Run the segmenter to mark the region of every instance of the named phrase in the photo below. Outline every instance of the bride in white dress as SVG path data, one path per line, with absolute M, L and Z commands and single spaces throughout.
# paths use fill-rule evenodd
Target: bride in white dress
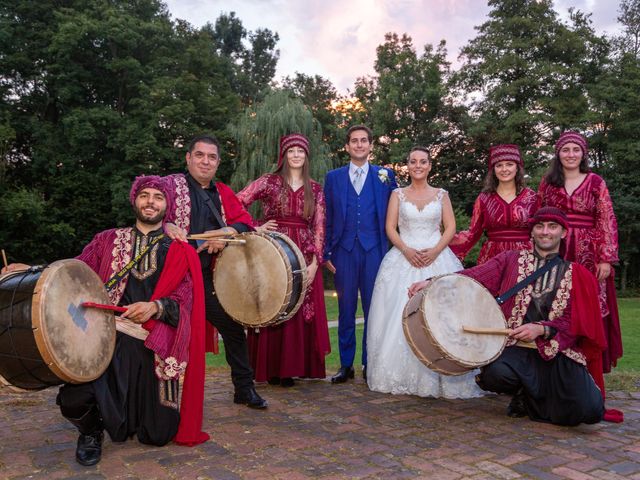
M 430 186 L 427 180 L 431 165 L 428 149 L 415 146 L 410 152 L 407 164 L 411 182 L 409 187 L 396 189 L 391 196 L 387 210 L 386 229 L 387 236 L 394 246 L 385 256 L 378 271 L 371 304 L 367 328 L 367 348 L 368 352 L 367 379 L 370 390 L 388 393 L 450 398 L 470 398 L 485 394 L 474 382 L 475 372 L 457 376 L 443 376 L 429 369 L 418 360 L 407 343 L 402 329 L 402 313 L 408 298 L 408 288 L 415 282 L 438 275 L 455 272 L 464 268 L 447 245 L 455 233 L 455 218 L 447 192 Z M 441 224 L 445 226 L 441 235 Z

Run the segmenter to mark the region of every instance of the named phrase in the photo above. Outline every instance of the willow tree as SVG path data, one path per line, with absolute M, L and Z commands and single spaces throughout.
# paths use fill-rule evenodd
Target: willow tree
M 263 102 L 247 108 L 236 124 L 229 127 L 236 143 L 235 171 L 231 179 L 231 185 L 236 190 L 242 189 L 249 183 L 265 173 L 273 171 L 277 164 L 280 137 L 290 133 L 302 133 L 310 139 L 310 159 L 311 175 L 313 179 L 322 182 L 327 171 L 331 165 L 327 146 L 322 142 L 322 131 L 319 123 L 313 116 L 310 110 L 298 99 L 292 98 L 289 93 L 282 91 L 274 91 L 266 96 Z

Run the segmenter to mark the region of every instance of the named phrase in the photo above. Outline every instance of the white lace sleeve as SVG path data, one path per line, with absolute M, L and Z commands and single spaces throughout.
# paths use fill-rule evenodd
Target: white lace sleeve
M 404 201 L 405 199 L 404 189 L 400 187 L 393 190 L 398 196 L 400 201 Z

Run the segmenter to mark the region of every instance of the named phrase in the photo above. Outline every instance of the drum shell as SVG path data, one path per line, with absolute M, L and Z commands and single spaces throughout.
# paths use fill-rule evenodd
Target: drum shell
M 109 303 L 108 296 L 98 276 L 85 264 L 77 260 L 62 260 L 53 263 L 43 270 L 10 273 L 0 278 L 0 342 L 0 375 L 4 383 L 21 390 L 38 390 L 63 383 L 83 383 L 96 379 L 107 368 L 115 347 L 115 321 L 113 313 L 104 311 L 85 313 L 79 305 L 82 301 L 93 301 L 97 303 Z M 94 352 L 86 350 L 96 343 L 93 338 L 70 345 L 64 327 L 68 327 L 70 320 L 66 319 L 47 303 L 60 299 L 60 289 L 67 289 L 72 293 L 77 290 L 82 297 L 71 301 L 67 298 L 61 299 L 70 317 L 78 311 L 83 319 L 89 318 L 87 328 L 97 321 L 105 323 L 98 328 L 103 336 L 98 341 L 101 347 Z M 85 356 L 95 355 L 96 359 L 90 359 L 88 368 L 84 362 L 76 363 L 75 350 L 86 352 Z
M 228 245 L 216 259 L 213 275 L 214 290 L 223 309 L 235 321 L 248 328 L 258 328 L 276 325 L 289 319 L 295 315 L 304 301 L 307 272 L 304 256 L 295 243 L 286 235 L 276 232 L 246 232 L 235 237 L 246 241 L 245 245 Z
M 403 314 L 403 330 L 407 341 L 411 349 L 418 359 L 427 367 L 439 373 L 447 375 L 461 375 L 494 361 L 502 352 L 506 345 L 507 337 L 491 337 L 491 342 L 485 356 L 480 358 L 474 358 L 473 361 L 463 359 L 453 354 L 447 345 L 438 340 L 437 329 L 434 322 L 443 320 L 436 318 L 428 318 L 426 313 L 428 300 L 429 289 L 433 287 L 432 283 L 413 296 L 406 304 Z M 474 323 L 473 314 L 473 301 L 465 305 L 465 292 L 457 292 L 459 304 L 463 305 L 469 318 L 464 322 L 475 327 L 478 321 L 483 326 L 491 326 L 497 328 L 506 328 L 506 322 L 500 308 L 488 291 L 476 281 L 466 276 L 455 274 L 451 274 L 433 278 L 433 283 L 444 277 L 457 279 L 473 287 L 474 295 L 481 295 L 485 309 L 477 314 L 481 316 Z M 464 333 L 461 328 L 455 334 L 463 337 L 480 338 L 475 334 Z

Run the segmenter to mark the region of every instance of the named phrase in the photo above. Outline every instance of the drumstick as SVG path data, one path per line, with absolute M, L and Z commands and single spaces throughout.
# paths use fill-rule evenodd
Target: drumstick
M 232 235 L 233 233 L 229 231 L 215 230 L 207 232 L 195 234 L 191 234 L 188 238 L 197 239 L 202 239 L 206 240 L 215 238 L 220 237 L 227 237 Z
M 242 239 L 226 238 L 221 238 L 211 237 L 199 235 L 191 235 L 186 237 L 189 240 L 210 240 L 215 238 L 217 240 L 225 243 L 238 244 L 246 244 L 246 240 Z
M 124 307 L 102 304 L 91 302 L 83 302 L 80 306 L 87 308 L 94 308 L 106 310 L 109 310 L 117 312 L 124 312 L 128 309 Z
M 5 250 L 3 249 L 1 250 L 4 266 L 5 268 L 8 267 L 7 256 L 6 258 Z
M 511 329 L 501 328 L 479 327 L 469 327 L 463 325 L 462 327 L 463 331 L 468 332 L 466 333 L 486 334 L 505 335 L 509 335 L 512 331 Z

